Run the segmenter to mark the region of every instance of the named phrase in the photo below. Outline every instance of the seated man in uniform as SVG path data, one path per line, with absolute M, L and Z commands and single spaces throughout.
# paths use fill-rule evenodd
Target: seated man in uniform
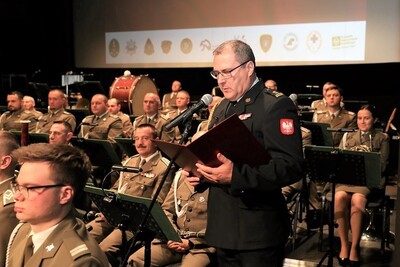
M 142 197 L 153 198 L 157 189 L 161 182 L 162 178 L 168 167 L 169 160 L 163 157 L 160 151 L 158 151 L 156 146 L 151 139 L 157 139 L 158 135 L 155 127 L 149 124 L 141 124 L 134 131 L 134 143 L 138 154 L 129 158 L 123 162 L 124 166 L 138 167 L 142 169 L 142 172 L 138 173 L 121 172 L 119 178 L 114 184 L 111 189 L 121 193 Z M 100 244 L 101 249 L 106 253 L 112 266 L 118 266 L 118 261 L 123 243 L 123 235 L 121 230 L 117 229 L 110 225 L 102 215 L 98 214 L 94 221 L 90 222 L 87 226 L 93 229 L 89 232 Z M 175 169 L 172 167 L 157 198 L 158 203 L 163 203 L 171 185 Z M 133 236 L 133 232 L 125 231 L 126 235 L 128 239 Z
M 25 120 L 30 121 L 28 130 L 31 132 L 35 129 L 35 122 L 36 124 L 35 116 L 32 112 L 22 109 L 22 103 L 23 95 L 18 91 L 11 91 L 7 96 L 7 105 L 8 111 L 4 112 L 0 117 L 0 130 L 12 130 L 21 131 L 21 121 Z
M 147 123 L 153 125 L 156 129 L 158 133 L 161 140 L 168 142 L 174 142 L 175 138 L 175 129 L 167 130 L 166 131 L 165 126 L 169 121 L 169 117 L 160 113 L 160 108 L 161 102 L 158 94 L 152 93 L 148 93 L 144 96 L 143 103 L 143 109 L 146 114 L 139 116 L 134 120 L 133 125 L 134 131 L 140 124 Z
M 76 125 L 76 119 L 74 115 L 64 110 L 67 103 L 67 99 L 64 93 L 61 89 L 51 89 L 48 94 L 48 99 L 49 109 L 47 113 L 39 117 L 36 127 L 36 133 L 49 133 L 51 127 L 54 121 L 67 121 L 71 126 L 74 132 Z
M 11 152 L 19 147 L 19 143 L 13 134 L 7 131 L 0 131 L 0 157 L 1 161 L 0 170 L 0 197 L 1 201 L 0 210 L 0 219 L 2 227 L 0 234 L 0 266 L 5 266 L 6 254 L 7 246 L 10 236 L 11 232 L 18 223 L 14 210 L 14 203 L 13 194 L 11 188 L 11 183 L 14 179 L 14 173 L 17 161 L 11 156 Z
M 108 100 L 108 111 L 112 114 L 117 116 L 121 119 L 123 127 L 123 132 L 122 136 L 126 138 L 131 138 L 132 136 L 133 130 L 133 126 L 130 119 L 129 115 L 126 114 L 121 111 L 121 104 L 118 99 L 114 98 L 112 98 Z
M 182 242 L 169 241 L 165 243 L 152 244 L 151 249 L 151 266 L 164 266 L 174 263 L 181 262 L 181 266 L 191 267 L 192 266 L 203 267 L 210 266 L 213 256 L 215 252 L 215 248 L 208 246 L 204 237 L 206 229 L 207 219 L 208 187 L 204 190 L 196 190 L 178 170 L 176 173 L 173 184 L 164 201 L 162 207 L 168 218 L 176 230 L 181 235 Z M 129 257 L 128 264 L 137 267 L 145 265 L 144 252 L 145 248 L 143 247 Z M 202 131 L 196 133 L 191 140 L 194 140 L 206 132 Z
M 89 235 L 83 222 L 75 217 L 73 201 L 76 196 L 80 195 L 91 173 L 91 165 L 88 156 L 76 147 L 65 145 L 56 145 L 44 143 L 36 143 L 28 146 L 24 146 L 12 152 L 12 156 L 21 164 L 18 176 L 12 184 L 13 196 L 15 200 L 14 210 L 17 218 L 22 222 L 14 230 L 9 242 L 7 253 L 8 257 L 6 266 L 92 266 L 105 267 L 109 265 L 106 257 L 94 239 Z
M 114 137 L 121 137 L 123 132 L 122 127 L 122 122 L 120 118 L 116 115 L 111 114 L 108 110 L 107 97 L 102 94 L 95 94 L 91 100 L 91 110 L 93 115 L 86 116 L 82 121 L 80 130 L 78 136 L 79 137 L 87 139 L 97 139 L 108 140 L 113 143 L 115 143 Z

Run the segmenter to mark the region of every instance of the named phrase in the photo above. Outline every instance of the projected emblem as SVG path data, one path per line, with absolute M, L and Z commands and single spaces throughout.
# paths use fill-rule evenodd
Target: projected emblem
M 135 41 L 131 40 L 127 42 L 126 47 L 127 53 L 130 55 L 132 55 L 136 53 L 137 46 Z
M 150 39 L 148 38 L 146 41 L 144 49 L 144 53 L 147 55 L 151 55 L 154 54 L 155 50 L 154 51 L 154 47 Z
M 111 56 L 112 57 L 117 57 L 120 51 L 120 47 L 119 42 L 115 39 L 111 39 L 109 43 L 108 50 L 109 48 L 109 53 Z
M 298 45 L 298 40 L 297 36 L 293 33 L 289 33 L 284 37 L 283 44 L 286 49 L 291 51 L 292 50 L 296 49 Z
M 272 36 L 269 34 L 265 34 L 260 36 L 260 45 L 262 50 L 266 53 L 269 51 L 272 45 Z
M 308 34 L 307 39 L 307 46 L 310 51 L 314 52 L 319 50 L 321 46 L 322 42 L 322 38 L 320 33 L 317 31 L 312 31 L 312 32 Z
M 164 54 L 168 54 L 170 51 L 172 44 L 172 42 L 167 40 L 163 41 L 162 40 L 161 47 Z
M 188 38 L 186 38 L 182 40 L 180 46 L 182 52 L 186 54 L 190 53 L 192 50 L 193 45 L 191 40 Z

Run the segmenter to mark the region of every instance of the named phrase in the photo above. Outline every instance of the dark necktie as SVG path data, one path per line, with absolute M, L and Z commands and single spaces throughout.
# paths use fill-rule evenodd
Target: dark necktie
M 227 107 L 226 114 L 225 112 L 225 117 L 228 117 L 235 113 L 234 108 L 234 107 L 237 103 L 237 101 L 230 101 Z
M 32 235 L 30 235 L 27 240 L 24 252 L 24 263 L 26 264 L 29 260 L 31 257 L 33 253 L 33 248 Z

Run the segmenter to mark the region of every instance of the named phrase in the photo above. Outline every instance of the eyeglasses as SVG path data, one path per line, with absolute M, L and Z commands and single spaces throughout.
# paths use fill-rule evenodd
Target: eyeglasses
M 42 188 L 49 189 L 47 188 L 60 187 L 65 186 L 65 184 L 58 184 L 48 185 L 32 186 L 28 187 L 20 185 L 19 184 L 15 182 L 11 182 L 11 189 L 13 193 L 16 193 L 17 191 L 22 194 L 25 198 L 29 198 L 29 190 L 33 190 Z
M 232 77 L 232 72 L 242 66 L 252 60 L 248 60 L 230 70 L 214 71 L 216 70 L 211 71 L 210 74 L 214 79 L 218 79 L 218 75 L 221 75 L 222 77 L 227 79 Z

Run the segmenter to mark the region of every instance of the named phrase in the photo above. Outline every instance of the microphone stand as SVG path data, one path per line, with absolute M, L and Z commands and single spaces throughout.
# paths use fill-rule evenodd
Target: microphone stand
M 121 261 L 120 267 L 125 267 L 127 264 L 127 262 L 133 248 L 138 241 L 144 241 L 145 247 L 144 267 L 151 267 L 151 241 L 155 238 L 155 234 L 150 230 L 146 228 L 146 224 L 151 214 L 152 209 L 157 200 L 157 198 L 174 163 L 177 156 L 171 159 L 168 165 L 166 170 L 163 175 L 162 179 L 154 195 L 145 215 L 142 220 L 141 225 L 140 223 L 139 228 L 134 236 L 133 241 L 131 242 L 129 247 L 122 262 Z M 183 144 L 187 142 L 192 125 L 192 119 L 191 117 L 184 121 L 185 128 L 180 141 L 179 144 Z

